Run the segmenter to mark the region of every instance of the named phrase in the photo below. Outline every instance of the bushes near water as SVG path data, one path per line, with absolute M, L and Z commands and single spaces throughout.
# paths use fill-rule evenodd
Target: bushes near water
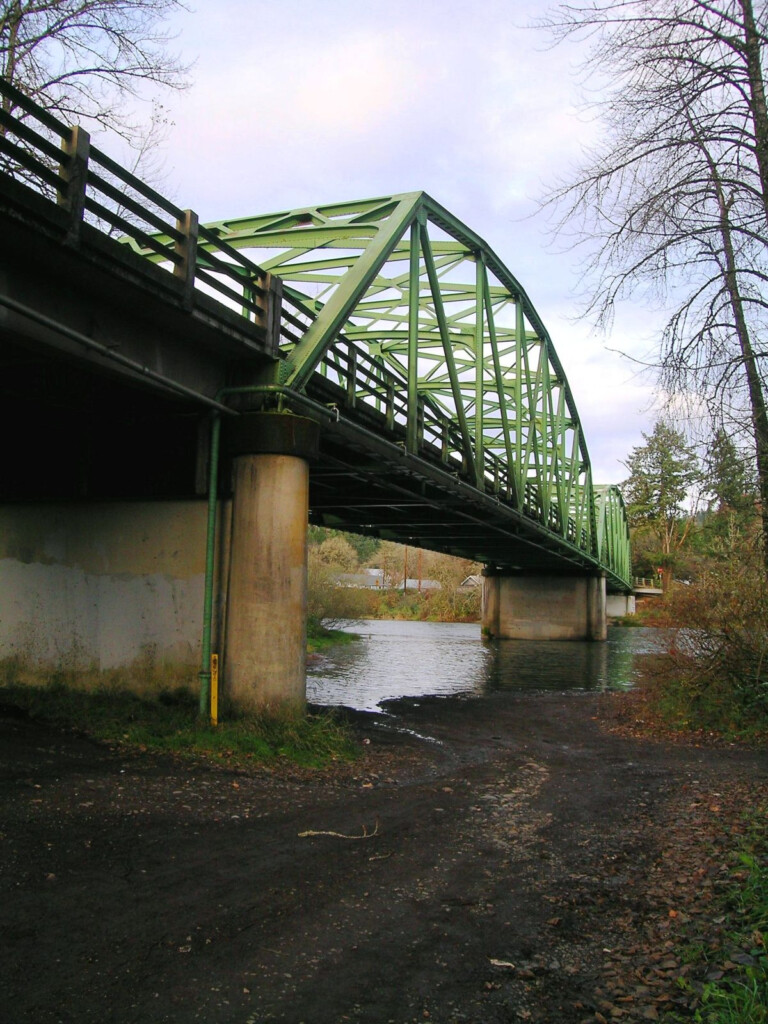
M 764 572 L 755 562 L 737 560 L 717 567 L 702 575 L 694 586 L 679 588 L 671 599 L 671 616 L 678 629 L 667 654 L 661 660 L 653 679 L 652 692 L 660 710 L 668 722 L 681 728 L 713 730 L 733 739 L 768 734 L 768 589 Z

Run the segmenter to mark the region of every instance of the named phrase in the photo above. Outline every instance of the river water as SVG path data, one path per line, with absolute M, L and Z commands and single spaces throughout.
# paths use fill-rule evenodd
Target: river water
M 465 695 L 481 695 L 496 690 L 516 691 L 621 689 L 632 686 L 638 674 L 638 657 L 663 650 L 667 631 L 649 628 L 609 627 L 607 643 L 546 641 L 484 640 L 478 623 L 446 623 L 375 620 L 345 622 L 340 627 L 361 637 L 358 641 L 331 647 L 308 666 L 307 697 L 312 704 L 343 706 L 375 712 L 383 701 L 405 697 Z

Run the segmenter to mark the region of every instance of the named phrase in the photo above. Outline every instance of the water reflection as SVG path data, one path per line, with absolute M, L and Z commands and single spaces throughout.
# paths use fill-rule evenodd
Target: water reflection
M 524 691 L 621 688 L 631 685 L 636 675 L 635 657 L 660 650 L 664 642 L 663 630 L 609 627 L 607 643 L 515 641 L 484 641 L 478 624 L 372 620 L 345 623 L 342 627 L 361 636 L 359 642 L 334 647 L 308 667 L 307 696 L 313 704 L 344 705 L 363 710 L 377 710 L 381 702 L 392 698 L 434 695 L 479 694 L 493 690 Z

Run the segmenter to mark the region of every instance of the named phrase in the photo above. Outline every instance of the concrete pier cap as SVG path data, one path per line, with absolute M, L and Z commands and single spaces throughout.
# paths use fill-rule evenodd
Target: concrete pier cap
M 243 414 L 228 423 L 224 440 L 225 450 L 232 460 L 232 519 L 222 667 L 222 699 L 234 710 L 244 712 L 289 705 L 303 708 L 306 698 L 307 536 L 309 484 L 309 463 L 319 452 L 319 426 L 313 420 L 290 413 L 256 412 Z
M 488 567 L 483 574 L 482 628 L 484 634 L 490 638 L 544 640 L 588 640 L 603 641 L 607 639 L 606 600 L 606 580 L 604 574 L 556 576 L 504 571 Z

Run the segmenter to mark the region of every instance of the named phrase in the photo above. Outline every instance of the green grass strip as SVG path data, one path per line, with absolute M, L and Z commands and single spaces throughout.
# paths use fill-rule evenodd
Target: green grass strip
M 0 688 L 0 703 L 22 710 L 32 718 L 59 728 L 78 731 L 98 741 L 146 750 L 209 758 L 219 762 L 242 766 L 257 763 L 273 763 L 280 759 L 306 767 L 323 768 L 334 762 L 353 760 L 358 750 L 349 729 L 333 712 L 305 713 L 300 709 L 291 708 L 227 720 L 214 727 L 197 719 L 197 698 L 183 690 L 161 693 L 155 698 L 141 697 L 126 691 L 85 691 L 56 686 L 44 687 L 12 686 Z

